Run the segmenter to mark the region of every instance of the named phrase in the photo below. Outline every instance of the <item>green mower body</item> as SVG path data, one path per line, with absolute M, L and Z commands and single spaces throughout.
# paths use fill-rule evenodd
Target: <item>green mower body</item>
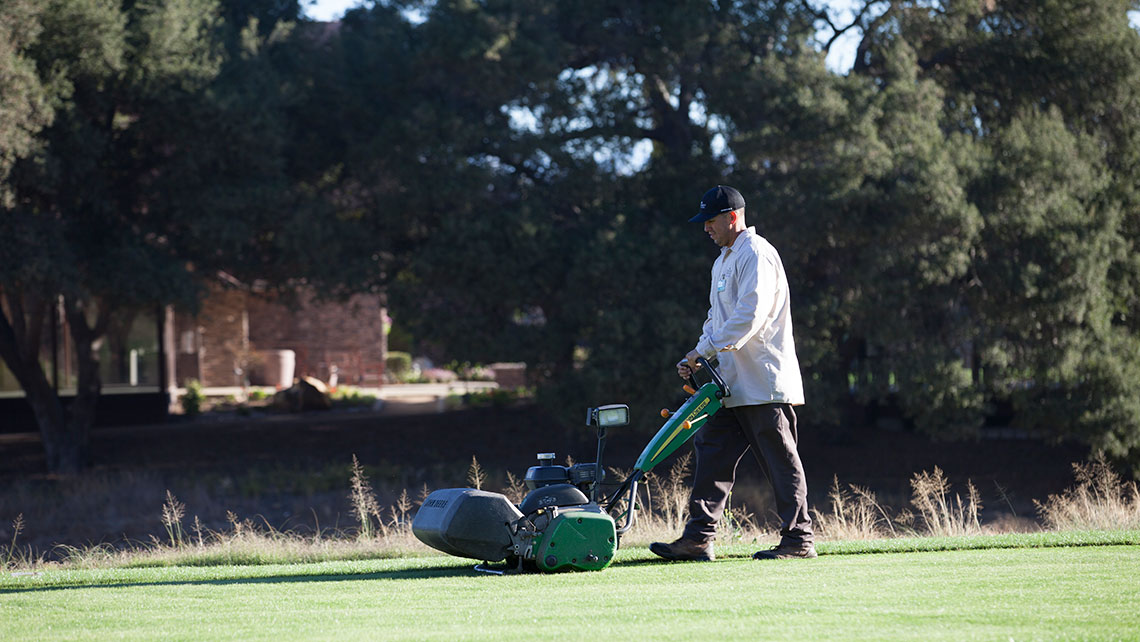
M 422 542 L 447 554 L 483 560 L 475 569 L 496 574 L 531 569 L 550 572 L 564 570 L 601 570 L 611 565 L 622 536 L 633 524 L 638 503 L 638 483 L 644 476 L 692 438 L 714 413 L 722 409 L 722 399 L 730 394 L 719 374 L 706 360 L 700 363 L 713 380 L 699 387 L 690 378 L 689 397 L 675 412 L 661 411 L 666 420 L 638 457 L 632 473 L 606 498 L 599 494 L 605 476 L 602 461 L 607 427 L 625 425 L 629 420 L 628 406 L 618 404 L 588 409 L 587 424 L 598 427 L 597 462 L 560 466 L 553 464 L 555 453 L 539 453 L 539 465 L 529 468 L 524 479 L 530 491 L 517 507 L 501 494 L 472 489 L 440 489 L 426 497 L 413 521 L 413 533 Z M 506 562 L 505 567 L 491 568 L 492 562 Z
M 554 571 L 566 569 L 583 570 L 601 570 L 609 566 L 617 549 L 617 534 L 614 520 L 595 503 L 581 508 L 574 508 L 559 512 L 543 530 L 534 551 L 534 560 L 539 570 Z
M 644 474 L 649 472 L 694 436 L 710 417 L 722 408 L 721 389 L 715 382 L 709 382 L 700 387 L 665 423 L 647 445 L 633 467 Z

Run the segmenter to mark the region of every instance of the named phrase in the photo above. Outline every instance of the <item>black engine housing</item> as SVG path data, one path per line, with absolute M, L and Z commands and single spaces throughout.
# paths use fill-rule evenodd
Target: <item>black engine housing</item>
M 577 487 L 568 483 L 561 483 L 544 486 L 531 491 L 519 506 L 520 512 L 525 515 L 530 515 L 542 508 L 557 506 L 577 506 L 589 503 L 587 496 Z

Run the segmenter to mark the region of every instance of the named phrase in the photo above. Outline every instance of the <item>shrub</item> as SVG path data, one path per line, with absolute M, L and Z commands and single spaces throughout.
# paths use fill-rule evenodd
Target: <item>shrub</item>
M 385 363 L 386 372 L 392 376 L 395 380 L 404 380 L 412 371 L 412 360 L 411 355 L 405 352 L 393 351 L 389 351 Z
M 430 368 L 422 371 L 420 379 L 426 382 L 439 383 L 449 383 L 458 379 L 458 375 L 454 372 L 450 370 L 439 368 Z
M 330 398 L 334 405 L 341 406 L 371 406 L 377 399 L 376 395 L 361 393 L 359 389 L 352 387 L 341 387 L 330 393 Z
M 201 412 L 201 408 L 204 398 L 201 385 L 199 381 L 195 379 L 190 379 L 186 385 L 186 392 L 181 396 L 180 401 L 184 414 L 192 417 L 197 415 Z
M 469 393 L 465 397 L 467 404 L 473 407 L 482 407 L 491 406 L 497 408 L 509 407 L 521 401 L 533 399 L 533 390 L 525 387 L 512 389 L 499 388 Z
M 446 367 L 457 374 L 459 378 L 469 381 L 492 381 L 496 378 L 493 370 L 479 364 L 472 364 L 468 362 L 452 362 Z

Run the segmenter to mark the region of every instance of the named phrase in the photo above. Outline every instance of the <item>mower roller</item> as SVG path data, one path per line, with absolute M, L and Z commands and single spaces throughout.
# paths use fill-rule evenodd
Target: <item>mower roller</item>
M 665 422 L 643 450 L 630 473 L 608 496 L 601 496 L 601 484 L 605 476 L 603 462 L 607 428 L 629 424 L 629 406 L 619 403 L 587 409 L 586 425 L 597 427 L 597 461 L 564 466 L 554 465 L 555 453 L 539 453 L 537 466 L 530 466 L 524 478 L 529 491 L 521 503 L 515 506 L 505 495 L 469 488 L 452 488 L 433 491 L 423 502 L 413 521 L 413 533 L 424 544 L 451 555 L 484 561 L 475 570 L 493 573 L 521 571 L 601 570 L 609 566 L 623 536 L 635 523 L 638 485 L 645 475 L 691 439 L 721 407 L 730 390 L 710 362 L 700 357 L 700 371 L 707 373 L 710 381 L 699 386 L 691 376 L 683 389 L 690 396 L 676 411 L 661 410 Z M 506 562 L 497 568 L 491 563 Z

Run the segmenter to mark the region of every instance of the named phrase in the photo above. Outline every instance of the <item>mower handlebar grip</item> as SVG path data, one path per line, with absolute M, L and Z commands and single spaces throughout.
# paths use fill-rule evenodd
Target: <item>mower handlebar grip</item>
M 720 397 L 725 398 L 731 396 L 730 390 L 718 371 L 714 368 L 708 360 L 703 357 L 698 357 L 697 361 L 701 369 L 707 372 L 712 382 L 716 384 L 720 391 Z M 696 383 L 692 373 L 688 378 L 688 386 L 685 386 L 685 391 L 692 395 L 699 387 Z

